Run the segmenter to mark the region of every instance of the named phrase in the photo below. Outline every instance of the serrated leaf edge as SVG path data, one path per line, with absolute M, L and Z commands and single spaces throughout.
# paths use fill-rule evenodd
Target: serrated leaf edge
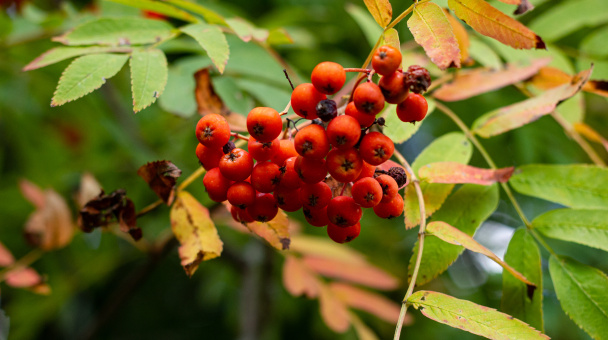
M 164 66 L 168 70 L 168 63 L 165 54 L 161 51 L 157 49 L 153 49 L 149 50 L 140 50 L 131 52 L 131 57 L 129 61 L 130 70 L 131 84 L 131 88 L 133 103 L 133 109 L 135 114 L 150 106 L 156 102 L 156 101 L 164 91 L 168 80 L 168 71 L 161 89 L 157 93 L 152 101 L 148 105 L 138 108 L 137 109 L 133 83 L 133 70 L 132 66 L 133 54 L 138 53 L 154 51 L 160 51 L 163 56 Z

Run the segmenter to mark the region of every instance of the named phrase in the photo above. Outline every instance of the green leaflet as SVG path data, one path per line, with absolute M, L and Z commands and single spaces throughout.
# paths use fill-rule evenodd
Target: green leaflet
M 451 161 L 466 164 L 468 163 L 472 154 L 472 146 L 463 133 L 457 132 L 453 132 L 442 136 L 434 141 L 422 151 L 412 165 L 413 170 L 416 174 L 421 166 L 432 163 L 446 161 Z M 452 190 L 454 186 L 453 184 L 433 184 L 422 182 L 420 184 L 424 198 L 427 217 L 436 211 L 443 203 Z M 412 228 L 420 223 L 420 215 L 418 201 L 414 185 L 408 185 L 405 190 L 404 203 L 404 208 L 405 222 L 407 229 Z
M 207 23 L 212 24 L 219 24 L 224 26 L 228 26 L 224 18 L 219 14 L 197 3 L 184 0 L 165 0 L 165 1 L 174 5 L 185 9 L 197 14 L 201 15 Z
M 68 59 L 78 56 L 98 53 L 121 52 L 126 53 L 131 51 L 131 47 L 103 47 L 94 46 L 90 47 L 59 47 L 53 48 L 43 53 L 23 68 L 23 71 L 29 71 L 43 67 Z
M 377 41 L 378 37 L 382 35 L 383 31 L 374 20 L 374 18 L 366 11 L 362 8 L 353 4 L 346 4 L 346 10 L 349 14 L 355 21 L 361 29 L 363 33 L 371 47 L 373 47 Z
M 608 334 L 608 299 L 604 296 L 608 290 L 608 277 L 598 269 L 588 266 L 566 257 L 558 257 L 553 256 L 550 258 L 549 269 L 550 273 L 557 296 L 561 304 L 562 308 L 569 317 L 592 337 L 596 339 L 605 339 Z
M 222 31 L 218 26 L 201 23 L 186 26 L 181 28 L 182 31 L 195 39 L 207 53 L 220 73 L 223 73 L 229 57 L 229 46 Z
M 606 13 L 608 10 L 608 2 L 601 0 L 580 0 L 576 1 L 569 1 L 560 3 L 554 6 L 530 23 L 530 28 L 547 41 L 555 41 L 581 28 L 596 26 L 608 22 L 608 17 Z M 591 10 L 581 10 L 583 9 L 593 9 Z
M 583 40 L 580 46 L 581 51 L 587 55 L 594 56 L 600 58 L 604 58 L 608 57 L 608 45 L 604 42 L 608 41 L 608 27 L 605 26 L 596 30 L 592 33 L 586 36 Z
M 528 296 L 527 286 L 507 271 L 503 271 L 503 293 L 501 303 L 501 311 L 525 322 L 542 331 L 544 330 L 543 320 L 542 299 L 543 295 L 541 257 L 538 247 L 532 236 L 524 229 L 520 229 L 516 231 L 511 240 L 504 258 L 507 263 L 537 285 L 537 287 L 531 300 Z
M 128 55 L 106 54 L 95 54 L 80 57 L 75 60 L 66 68 L 61 77 L 51 102 L 51 106 L 58 106 L 70 101 L 77 99 L 97 89 L 103 85 L 107 79 L 118 73 L 128 59 Z
M 500 340 L 535 339 L 548 339 L 550 338 L 525 323 L 506 314 L 501 313 L 491 308 L 479 305 L 466 300 L 462 300 L 440 293 L 428 291 L 418 291 L 406 300 L 410 303 L 424 315 L 429 318 L 436 321 L 465 331 L 492 339 Z
M 153 50 L 140 50 L 134 51 L 130 62 L 131 72 L 131 80 L 134 112 L 136 113 L 149 106 L 161 95 L 167 82 L 168 74 L 167 61 L 163 52 L 154 48 Z
M 434 110 L 435 108 L 435 101 L 431 98 L 427 98 L 428 106 L 427 116 L 421 121 L 414 124 L 401 122 L 396 113 L 396 105 L 389 104 L 385 110 L 384 117 L 386 121 L 383 133 L 391 139 L 396 145 L 404 142 L 411 138 L 419 129 L 421 125 Z
M 608 169 L 590 165 L 542 165 L 538 164 L 519 167 L 509 181 L 515 190 L 523 194 L 540 198 L 574 208 L 587 209 L 608 209 Z
M 499 193 L 497 185 L 485 186 L 470 184 L 465 184 L 446 200 L 442 207 L 434 215 L 434 220 L 443 221 L 457 228 L 468 235 L 472 236 L 480 225 L 494 212 L 498 205 Z M 444 272 L 458 257 L 463 251 L 464 247 L 447 243 L 436 237 L 427 237 L 425 240 L 421 264 L 416 282 L 417 285 L 425 284 Z M 418 243 L 417 241 L 409 265 L 408 274 L 411 278 L 418 253 Z
M 53 39 L 66 45 L 101 45 L 120 46 L 150 44 L 169 38 L 172 34 L 172 26 L 163 21 L 133 17 L 119 17 L 115 18 L 102 18 L 83 24 L 64 34 Z
M 168 80 L 163 94 L 159 99 L 159 104 L 164 110 L 180 116 L 187 117 L 194 115 L 197 110 L 197 103 L 193 95 L 196 85 L 193 75 L 198 70 L 206 67 L 211 66 L 211 60 L 206 56 L 200 55 L 180 59 L 179 61 L 175 62 L 169 67 L 168 76 Z
M 197 18 L 185 11 L 165 3 L 157 1 L 145 0 L 105 0 L 137 8 L 144 10 L 150 11 L 174 18 L 189 22 L 198 22 Z
M 573 209 L 560 209 L 550 211 L 540 216 L 533 220 L 532 226 L 547 237 L 573 242 L 608 251 L 608 210 L 591 210 L 583 209 L 579 210 Z

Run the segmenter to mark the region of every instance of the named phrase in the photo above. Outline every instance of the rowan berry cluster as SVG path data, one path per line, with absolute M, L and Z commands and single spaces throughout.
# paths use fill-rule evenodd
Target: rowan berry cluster
M 320 227 L 327 226 L 328 237 L 339 243 L 351 241 L 359 235 L 362 208 L 372 208 L 375 214 L 382 218 L 393 218 L 402 214 L 404 203 L 398 190 L 408 182 L 403 167 L 391 167 L 387 172 L 378 168 L 394 154 L 394 142 L 380 131 L 385 119 L 376 117 L 384 108 L 385 102 L 397 104 L 397 115 L 403 122 L 414 122 L 422 120 L 426 114 L 428 104 L 420 92 L 425 91 L 431 83 L 427 69 L 411 65 L 405 73 L 401 69 L 402 53 L 390 46 L 382 46 L 375 53 L 372 60 L 373 70 L 356 70 L 367 73 L 367 81 L 355 87 L 350 103 L 339 109 L 336 100 L 326 98 L 340 91 L 346 80 L 346 70 L 335 62 L 322 62 L 315 67 L 311 76 L 311 82 L 298 85 L 292 92 L 291 105 L 295 113 L 305 121 L 298 129 L 295 122 L 289 119 L 283 138 L 279 138 L 284 129 L 280 112 L 268 107 L 256 107 L 247 115 L 247 129 L 249 133 L 246 150 L 237 147 L 230 139 L 232 135 L 228 122 L 220 115 L 212 114 L 202 117 L 195 128 L 199 143 L 195 152 L 206 171 L 203 182 L 210 198 L 217 202 L 228 201 L 231 205 L 231 214 L 236 221 L 243 223 L 271 221 L 281 209 L 290 213 L 302 209 L 306 221 L 313 226 Z M 378 85 L 371 81 L 373 72 L 381 75 Z M 297 132 L 293 137 L 290 123 Z

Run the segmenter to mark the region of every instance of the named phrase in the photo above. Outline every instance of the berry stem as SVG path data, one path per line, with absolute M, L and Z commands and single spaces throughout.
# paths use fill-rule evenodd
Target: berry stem
M 375 70 L 371 70 L 368 74 L 367 76 L 367 80 L 368 82 L 372 82 L 372 77 L 375 73 Z
M 248 141 L 249 139 L 249 138 L 243 135 L 239 134 L 235 132 L 231 132 L 231 134 L 230 135 L 236 139 L 245 140 L 243 141 Z
M 366 68 L 344 68 L 344 71 L 347 72 L 354 72 L 367 73 L 367 74 L 371 72 L 371 70 Z
M 343 196 L 344 193 L 346 188 L 347 188 L 347 187 L 349 183 L 344 183 L 344 184 L 341 190 L 340 195 L 341 196 Z
M 288 74 L 286 69 L 283 69 L 283 71 L 285 75 L 285 76 L 289 82 L 290 85 L 292 89 L 293 92 L 294 88 L 294 87 L 292 82 Z
M 145 207 L 136 214 L 136 217 L 140 217 L 144 215 L 153 210 L 162 204 L 164 202 L 160 199 L 156 201 Z
M 280 116 L 283 116 L 287 114 L 291 106 L 291 102 L 290 100 L 284 110 L 279 113 Z

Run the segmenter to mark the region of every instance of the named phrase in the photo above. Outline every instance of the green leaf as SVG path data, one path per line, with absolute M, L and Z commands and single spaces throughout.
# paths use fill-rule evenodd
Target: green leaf
M 559 257 L 551 256 L 549 263 L 549 270 L 557 296 L 565 313 L 580 327 L 593 338 L 598 339 L 604 339 L 608 333 L 608 299 L 606 299 L 606 293 L 608 290 L 608 277 L 601 271 L 595 268 L 588 266 L 566 257 Z
M 362 8 L 353 4 L 346 4 L 346 10 L 349 14 L 355 21 L 361 29 L 366 39 L 370 45 L 370 48 L 374 46 L 379 36 L 382 35 L 383 31 L 374 21 L 370 14 Z
M 184 58 L 174 63 L 169 67 L 168 76 L 168 80 L 163 94 L 159 99 L 159 104 L 162 109 L 179 116 L 188 117 L 194 115 L 197 110 L 197 104 L 194 95 L 196 85 L 194 77 L 194 73 L 200 69 L 210 66 L 212 62 L 207 56 L 195 56 Z
M 60 42 L 66 45 L 105 45 L 118 46 L 148 44 L 154 43 L 170 37 L 172 34 L 172 26 L 164 21 L 147 19 L 136 17 L 119 17 L 115 18 L 102 18 L 83 24 L 60 36 L 53 38 L 54 41 Z
M 608 2 L 601 0 L 579 0 L 577 1 L 569 1 L 560 3 L 555 5 L 531 22 L 530 27 L 540 35 L 547 41 L 554 41 L 566 36 L 584 27 L 590 27 L 599 25 L 608 22 L 608 17 L 606 14 L 608 11 Z M 590 9 L 588 10 L 580 10 L 582 9 Z
M 180 28 L 185 33 L 189 35 L 195 39 L 207 53 L 220 73 L 223 73 L 229 57 L 229 46 L 221 29 L 217 26 L 202 23 L 198 24 L 190 25 Z
M 212 24 L 217 24 L 225 26 L 229 26 L 228 25 L 224 18 L 219 14 L 197 3 L 192 2 L 185 0 L 165 0 L 165 2 L 170 3 L 174 5 L 182 8 L 197 14 L 201 15 L 207 23 Z
M 541 259 L 540 252 L 536 243 L 531 235 L 524 229 L 519 229 L 514 234 L 510 242 L 504 258 L 507 263 L 522 274 L 531 281 L 536 284 L 537 288 L 533 293 L 532 299 L 529 298 L 528 293 L 527 286 L 512 275 L 507 271 L 503 271 L 503 292 L 501 302 L 501 309 L 503 312 L 521 320 L 542 331 L 544 330 L 543 319 L 542 300 L 543 296 Z
M 238 17 L 235 18 L 225 19 L 229 26 L 239 38 L 245 42 L 247 42 L 253 39 L 260 42 L 264 42 L 268 38 L 269 34 L 268 30 L 259 28 L 256 27 L 249 22 L 242 18 Z
M 128 59 L 128 55 L 106 54 L 95 54 L 81 57 L 75 60 L 66 68 L 61 77 L 51 102 L 51 106 L 58 106 L 70 101 L 77 99 L 97 89 L 103 85 L 107 79 L 115 75 L 123 66 Z
M 154 48 L 153 50 L 138 50 L 134 51 L 130 62 L 131 72 L 131 80 L 134 112 L 136 113 L 149 106 L 161 95 L 167 82 L 168 74 L 167 61 L 163 52 Z
M 496 70 L 500 70 L 503 68 L 503 64 L 500 58 L 493 49 L 483 42 L 483 41 L 472 35 L 470 35 L 469 38 L 470 44 L 469 49 L 469 53 L 471 57 L 482 65 L 486 67 L 492 68 Z
M 239 88 L 249 93 L 259 101 L 263 106 L 270 107 L 276 107 L 278 108 L 285 105 L 289 101 L 292 93 L 286 89 L 288 88 L 282 88 L 266 84 L 257 80 L 243 79 L 236 79 L 235 81 Z
M 132 51 L 130 47 L 102 47 L 94 46 L 92 47 L 58 47 L 50 49 L 35 59 L 23 68 L 23 71 L 28 71 L 44 67 L 58 62 L 78 56 L 98 53 L 119 52 L 127 53 Z
M 440 323 L 491 339 L 508 340 L 527 339 L 525 340 L 538 339 L 548 339 L 550 338 L 525 323 L 506 314 L 498 312 L 494 309 L 476 304 L 466 300 L 462 300 L 440 293 L 428 291 L 418 291 L 406 300 L 422 312 L 425 316 Z
M 363 0 L 369 12 L 377 23 L 383 28 L 387 26 L 391 22 L 392 16 L 392 7 L 389 0 Z
M 165 3 L 157 1 L 145 0 L 105 0 L 144 10 L 154 12 L 170 17 L 189 22 L 197 22 L 198 20 L 193 16 L 189 13 L 185 11 Z
M 421 125 L 434 110 L 435 108 L 435 102 L 431 97 L 427 98 L 428 106 L 427 114 L 423 120 L 415 124 L 405 123 L 399 119 L 396 113 L 396 105 L 389 104 L 384 112 L 385 125 L 383 133 L 391 139 L 396 145 L 404 142 L 411 138 L 419 129 Z
M 294 40 L 284 28 L 276 28 L 269 31 L 269 35 L 267 39 L 267 43 L 270 45 L 282 45 L 293 44 Z
M 593 210 L 583 209 L 579 210 L 571 209 L 558 209 L 547 212 L 533 220 L 532 226 L 547 237 L 573 242 L 608 251 L 608 210 Z
M 546 165 L 538 164 L 519 167 L 509 181 L 515 190 L 523 194 L 540 198 L 574 208 L 585 209 L 608 209 L 608 169 L 590 165 Z
M 608 57 L 608 44 L 605 42 L 608 41 L 608 26 L 601 28 L 586 36 L 583 40 L 580 46 L 580 51 L 587 55 L 602 58 Z
M 446 222 L 470 236 L 474 234 L 477 229 L 497 208 L 499 199 L 498 185 L 485 186 L 469 184 L 465 184 L 446 200 L 442 207 L 434 215 L 434 219 Z M 434 237 L 425 238 L 421 264 L 415 285 L 421 285 L 430 281 L 445 271 L 458 257 L 465 250 L 462 246 L 447 244 L 438 238 Z M 411 279 L 417 257 L 419 245 L 417 241 L 409 264 L 408 272 Z
M 445 135 L 437 139 L 423 150 L 412 165 L 413 172 L 417 173 L 420 167 L 424 165 L 437 162 L 448 161 L 456 162 L 464 164 L 468 163 L 472 154 L 472 145 L 467 139 L 465 135 L 459 132 L 454 132 Z M 423 182 L 420 183 L 423 194 L 425 203 L 427 217 L 440 208 L 443 203 L 452 190 L 454 186 L 453 184 L 434 184 Z M 407 229 L 412 228 L 420 223 L 420 215 L 418 201 L 414 185 L 408 185 L 405 190 L 404 203 L 404 208 L 405 222 Z

